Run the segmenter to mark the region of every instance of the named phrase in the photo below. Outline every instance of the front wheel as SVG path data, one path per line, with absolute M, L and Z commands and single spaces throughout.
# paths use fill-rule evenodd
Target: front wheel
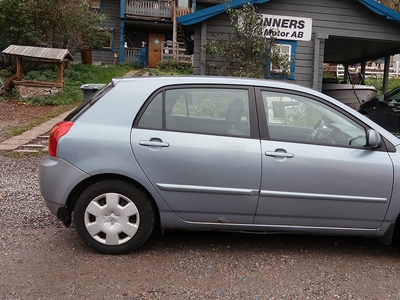
M 141 246 L 150 237 L 155 225 L 155 211 L 152 202 L 147 195 L 133 185 L 123 181 L 115 180 L 104 180 L 96 183 L 88 187 L 79 197 L 76 204 L 74 214 L 74 221 L 77 232 L 83 241 L 90 247 L 96 251 L 106 254 L 123 254 L 132 252 Z

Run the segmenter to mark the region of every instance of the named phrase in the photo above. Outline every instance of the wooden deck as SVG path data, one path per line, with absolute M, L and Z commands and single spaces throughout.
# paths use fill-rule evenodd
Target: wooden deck
M 126 16 L 134 16 L 138 18 L 144 18 L 165 19 L 172 19 L 173 15 L 173 7 L 172 2 L 168 1 L 146 1 L 130 0 L 126 0 L 125 8 L 125 12 Z

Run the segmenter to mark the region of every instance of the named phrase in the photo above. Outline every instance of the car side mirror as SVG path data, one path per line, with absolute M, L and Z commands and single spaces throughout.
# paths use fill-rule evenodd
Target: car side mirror
M 379 133 L 376 131 L 372 129 L 369 129 L 367 132 L 367 141 L 366 146 L 373 148 L 377 148 L 380 147 L 381 143 L 382 143 L 382 139 Z
M 380 95 L 378 99 L 380 103 L 381 102 L 384 102 L 384 95 Z

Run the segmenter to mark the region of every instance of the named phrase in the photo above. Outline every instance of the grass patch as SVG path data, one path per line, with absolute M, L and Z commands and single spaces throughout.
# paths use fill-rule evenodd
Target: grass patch
M 32 105 L 46 105 L 59 106 L 77 104 L 83 100 L 83 93 L 80 88 L 83 84 L 94 83 L 106 84 L 113 78 L 122 76 L 132 70 L 132 66 L 126 64 L 107 66 L 99 66 L 80 64 L 71 64 L 69 68 L 64 69 L 64 90 L 56 95 L 36 97 L 29 99 L 16 99 L 20 102 L 23 102 Z M 28 72 L 24 75 L 24 80 L 43 81 L 56 81 L 56 77 L 57 73 L 55 67 L 50 67 L 46 69 L 39 68 Z M 15 93 L 11 93 L 8 95 L 1 95 L 3 100 L 7 100 L 11 98 L 15 98 Z
M 8 138 L 18 135 L 59 115 L 75 107 L 83 101 L 84 95 L 80 87 L 85 84 L 107 84 L 112 78 L 121 77 L 131 71 L 136 70 L 135 76 L 141 76 L 149 70 L 146 68 L 140 68 L 136 65 L 126 63 L 126 64 L 103 66 L 99 66 L 80 64 L 72 64 L 67 68 L 64 69 L 64 90 L 56 95 L 37 97 L 30 99 L 17 98 L 17 94 L 15 89 L 8 93 L 4 93 L 0 92 L 0 101 L 8 101 L 14 99 L 21 103 L 40 106 L 49 105 L 57 107 L 52 113 L 42 118 L 36 118 L 31 120 L 22 126 L 10 130 L 7 134 Z M 56 81 L 57 72 L 56 67 L 47 65 L 41 65 L 36 68 L 24 74 L 24 80 L 43 81 Z M 193 74 L 192 67 L 178 64 L 174 62 L 163 64 L 159 68 L 151 70 L 156 74 L 164 75 Z M 5 74 L 9 77 L 11 73 L 0 72 L 0 77 L 5 81 Z
M 169 60 L 167 61 L 159 64 L 157 68 L 158 69 L 153 70 L 156 75 L 192 75 L 193 73 L 193 67 L 187 64 L 183 64 L 177 61 L 173 60 Z
M 1 155 L 3 155 L 11 158 L 15 158 L 32 157 L 43 157 L 47 155 L 47 152 L 40 151 L 36 152 L 24 152 L 10 151 L 12 152 L 7 152 Z

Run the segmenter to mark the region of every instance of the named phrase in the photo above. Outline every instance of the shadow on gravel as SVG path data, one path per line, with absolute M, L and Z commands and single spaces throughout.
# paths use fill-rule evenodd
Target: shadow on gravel
M 238 251 L 250 253 L 264 252 L 282 254 L 291 254 L 295 252 L 312 253 L 316 253 L 328 255 L 383 256 L 399 256 L 399 250 L 392 247 L 381 244 L 378 239 L 370 239 L 358 237 L 324 236 L 280 234 L 258 234 L 244 233 L 226 232 L 178 231 L 167 231 L 163 234 L 159 233 L 155 234 L 140 248 L 138 252 L 157 251 L 215 251 L 226 252 Z

